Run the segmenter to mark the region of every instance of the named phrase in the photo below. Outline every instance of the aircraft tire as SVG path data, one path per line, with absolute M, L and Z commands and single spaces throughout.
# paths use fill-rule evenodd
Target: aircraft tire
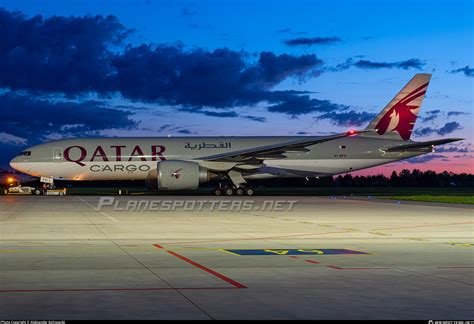
M 224 190 L 225 195 L 228 196 L 232 196 L 234 194 L 234 190 L 232 188 L 228 188 Z
M 245 193 L 243 188 L 238 188 L 235 190 L 235 194 L 238 196 L 241 196 L 245 194 L 243 193 Z
M 222 190 L 219 188 L 217 188 L 213 190 L 213 195 L 216 196 L 221 196 L 222 194 Z
M 249 187 L 247 189 L 246 187 L 244 191 L 246 196 L 253 196 L 255 193 L 254 189 Z

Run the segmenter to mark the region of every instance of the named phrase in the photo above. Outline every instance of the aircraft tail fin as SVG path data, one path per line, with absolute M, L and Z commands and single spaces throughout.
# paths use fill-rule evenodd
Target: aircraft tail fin
M 375 132 L 381 136 L 392 137 L 398 139 L 409 140 L 411 135 L 423 100 L 431 78 L 431 74 L 416 74 L 405 86 L 388 104 L 376 118 L 372 120 L 365 130 Z

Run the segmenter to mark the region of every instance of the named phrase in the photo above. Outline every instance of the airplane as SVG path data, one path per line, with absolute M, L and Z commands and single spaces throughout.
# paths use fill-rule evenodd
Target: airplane
M 370 123 L 364 130 L 355 130 L 327 136 L 272 136 L 238 137 L 142 137 L 112 138 L 83 138 L 58 140 L 30 147 L 11 160 L 11 167 L 28 175 L 55 180 L 146 180 L 150 188 L 160 190 L 185 190 L 196 189 L 202 184 L 214 179 L 219 184 L 213 191 L 214 195 L 253 195 L 255 191 L 246 180 L 282 177 L 317 177 L 341 174 L 385 164 L 432 152 L 435 146 L 461 140 L 463 138 L 449 138 L 420 142 L 410 141 L 411 135 L 432 74 L 416 74 Z

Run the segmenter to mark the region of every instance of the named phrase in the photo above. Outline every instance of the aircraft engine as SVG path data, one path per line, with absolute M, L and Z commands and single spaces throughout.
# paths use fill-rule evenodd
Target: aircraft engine
M 174 160 L 158 161 L 156 170 L 150 171 L 149 176 L 155 179 L 158 190 L 179 190 L 194 189 L 198 188 L 199 184 L 209 181 L 214 175 L 213 173 L 209 172 L 206 168 L 200 167 L 198 163 L 185 161 Z

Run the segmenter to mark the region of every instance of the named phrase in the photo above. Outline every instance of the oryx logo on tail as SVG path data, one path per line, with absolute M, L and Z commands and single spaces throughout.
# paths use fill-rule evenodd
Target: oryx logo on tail
M 386 113 L 379 121 L 375 127 L 379 135 L 383 135 L 385 132 L 397 131 L 402 139 L 407 140 L 410 138 L 420 107 L 421 101 L 416 99 L 424 95 L 428 86 L 428 82 L 408 94 L 399 101 L 391 108 Z
M 402 89 L 369 124 L 365 129 L 369 131 L 374 131 L 379 135 L 396 139 L 400 138 L 404 140 L 409 140 L 413 130 L 420 108 L 428 87 L 431 78 L 430 74 L 421 73 L 414 76 Z

